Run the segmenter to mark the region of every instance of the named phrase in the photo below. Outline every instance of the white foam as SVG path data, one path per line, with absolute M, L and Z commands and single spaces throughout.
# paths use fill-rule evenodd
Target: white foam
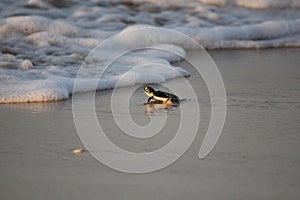
M 25 81 L 21 80 L 23 81 L 14 81 L 14 83 L 8 84 L 5 85 L 5 88 L 1 86 L 0 94 L 1 94 L 0 98 L 0 102 L 4 103 L 23 102 L 32 102 L 51 101 L 55 101 L 59 100 L 66 99 L 69 97 L 69 93 L 63 85 L 55 80 L 37 80 Z
M 221 6 L 230 5 L 241 6 L 254 9 L 258 9 L 275 8 L 300 8 L 300 0 L 198 0 L 203 3 L 217 5 Z
M 285 20 L 271 21 L 263 22 L 255 24 L 239 26 L 230 27 L 226 26 L 219 26 L 211 28 L 205 28 L 196 30 L 187 28 L 177 28 L 178 31 L 184 32 L 199 41 L 205 48 L 210 49 L 222 49 L 245 48 L 259 48 L 282 47 L 300 47 L 300 43 L 298 39 L 300 35 L 300 19 L 295 20 Z
M 69 23 L 62 21 L 56 21 L 50 20 L 46 18 L 38 16 L 18 16 L 14 17 L 10 17 L 5 19 L 3 23 L 5 23 L 5 27 L 2 27 L 1 32 L 2 33 L 18 32 L 28 35 L 34 33 L 42 31 L 46 31 L 63 34 L 63 35 L 74 36 L 79 34 L 80 33 L 80 29 L 78 27 L 74 26 Z
M 181 68 L 172 66 L 169 62 L 178 60 L 185 56 L 185 51 L 181 48 L 173 45 L 161 44 L 148 48 L 135 51 L 121 57 L 114 62 L 103 75 L 99 82 L 97 75 L 105 69 L 105 64 L 101 64 L 106 56 L 103 54 L 95 54 L 98 59 L 94 59 L 90 55 L 90 62 L 82 67 L 80 76 L 75 77 L 79 66 L 62 68 L 54 66 L 47 67 L 47 70 L 28 70 L 33 68 L 32 63 L 28 60 L 22 60 L 20 68 L 27 71 L 16 73 L 12 70 L 6 71 L 6 74 L 0 77 L 1 82 L 0 93 L 0 102 L 4 103 L 21 102 L 26 102 L 49 101 L 60 100 L 68 98 L 71 93 L 92 91 L 96 89 L 100 90 L 113 88 L 118 81 L 122 78 L 122 82 L 118 85 L 121 87 L 145 83 L 157 83 L 181 76 L 186 76 L 190 74 Z M 73 88 L 75 78 L 79 86 L 74 91 Z M 5 60 L 15 60 L 14 56 L 8 55 Z M 116 51 L 112 49 L 112 53 L 106 52 L 108 57 L 114 55 Z M 78 58 L 79 55 L 72 54 L 70 57 Z M 68 58 L 64 57 L 62 61 L 56 61 L 59 63 L 64 61 Z M 177 52 L 177 56 L 169 52 Z M 98 56 L 104 56 L 102 60 Z M 123 78 L 125 73 L 126 79 Z M 29 80 L 31 79 L 39 79 L 37 80 Z M 139 69 L 135 67 L 140 66 Z M 95 89 L 95 83 L 97 86 Z

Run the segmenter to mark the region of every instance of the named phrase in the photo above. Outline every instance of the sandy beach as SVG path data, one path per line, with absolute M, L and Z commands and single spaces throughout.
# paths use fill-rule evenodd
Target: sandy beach
M 118 199 L 143 200 L 162 199 L 166 200 L 199 199 L 211 200 L 218 199 L 228 200 L 239 199 L 299 199 L 300 177 L 300 157 L 299 153 L 300 143 L 300 67 L 300 49 L 273 49 L 271 50 L 241 50 L 213 51 L 209 52 L 219 68 L 225 84 L 227 96 L 227 116 L 222 134 L 215 148 L 205 159 L 200 160 L 197 156 L 207 125 L 210 114 L 210 104 L 206 87 L 203 83 L 197 88 L 203 120 L 200 121 L 200 128 L 197 138 L 187 152 L 177 161 L 167 168 L 151 173 L 138 175 L 122 173 L 109 168 L 98 162 L 88 151 L 78 156 L 71 153 L 72 148 L 85 148 L 79 139 L 73 119 L 71 99 L 59 102 L 14 104 L 0 104 L 0 181 L 0 199 L 45 199 L 97 199 L 114 200 Z M 149 151 L 165 144 L 172 136 L 172 131 L 164 130 L 162 136 L 141 142 L 122 135 L 120 130 L 113 128 L 110 138 L 121 147 L 138 151 Z M 113 122 L 110 110 L 110 101 L 111 89 L 96 93 L 96 109 L 99 120 L 106 130 L 112 127 Z M 145 107 L 143 103 L 147 98 L 140 89 L 132 97 L 130 107 L 132 117 L 138 124 L 146 124 L 149 120 L 145 114 Z M 171 120 L 167 120 L 170 127 L 177 127 L 179 109 L 173 109 L 168 114 Z M 199 75 L 193 73 L 188 80 L 192 82 L 199 79 Z M 188 52 L 188 59 L 195 59 L 198 52 Z M 168 82 L 168 84 L 180 84 L 180 80 L 176 79 Z M 129 88 L 120 88 L 125 93 Z M 160 115 L 158 110 L 155 114 Z

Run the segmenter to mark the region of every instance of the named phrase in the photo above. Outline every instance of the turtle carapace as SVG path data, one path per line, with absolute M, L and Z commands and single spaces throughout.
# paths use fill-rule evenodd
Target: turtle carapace
M 149 103 L 153 101 L 157 101 L 161 103 L 170 104 L 179 104 L 179 99 L 176 95 L 161 91 L 157 91 L 155 90 L 151 87 L 145 86 L 144 88 L 144 92 L 145 92 L 147 96 L 149 96 L 147 103 Z

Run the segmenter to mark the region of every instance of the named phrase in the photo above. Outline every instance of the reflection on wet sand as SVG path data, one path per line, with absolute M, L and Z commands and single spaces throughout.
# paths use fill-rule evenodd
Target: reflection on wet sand
M 145 115 L 150 116 L 157 111 L 164 110 L 169 110 L 173 108 L 179 107 L 179 105 L 166 104 L 158 103 L 149 103 L 145 104 Z

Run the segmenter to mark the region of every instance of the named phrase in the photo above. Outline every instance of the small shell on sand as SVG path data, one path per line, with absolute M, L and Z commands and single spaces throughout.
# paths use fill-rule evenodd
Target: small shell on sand
M 78 148 L 74 149 L 73 149 L 70 151 L 74 154 L 79 155 L 85 152 L 86 152 L 86 150 Z

